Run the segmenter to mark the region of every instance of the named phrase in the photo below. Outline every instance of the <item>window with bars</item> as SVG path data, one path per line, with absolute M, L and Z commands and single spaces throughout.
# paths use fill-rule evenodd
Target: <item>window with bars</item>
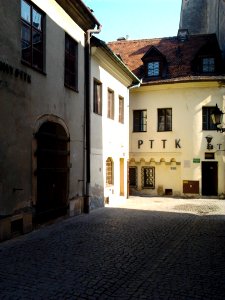
M 142 167 L 141 170 L 142 187 L 143 188 L 154 189 L 155 187 L 155 167 Z
M 159 132 L 166 131 L 172 131 L 172 108 L 161 108 L 163 109 L 158 109 L 158 130 Z
M 21 39 L 22 57 L 22 61 L 34 68 L 43 71 L 43 60 L 44 56 L 43 51 L 43 23 L 44 13 L 37 8 L 32 4 L 29 1 L 21 0 Z
M 129 167 L 129 186 L 132 187 L 137 187 L 137 167 Z
M 65 34 L 65 73 L 64 80 L 65 86 L 77 91 L 78 89 L 78 43 L 67 34 Z
M 108 106 L 107 117 L 113 120 L 114 120 L 114 91 L 110 89 L 108 89 Z
M 108 157 L 106 161 L 106 185 L 112 185 L 113 183 L 113 161 L 111 157 Z
M 214 111 L 215 110 L 215 106 L 213 107 L 202 107 L 202 129 L 205 130 L 217 130 L 217 126 L 214 124 L 213 123 L 211 116 L 211 115 Z
M 93 100 L 93 112 L 99 115 L 102 115 L 102 83 L 98 81 L 95 78 L 94 81 L 94 86 L 93 97 L 94 95 Z
M 123 124 L 124 122 L 124 98 L 120 96 L 119 97 L 119 122 Z
M 134 110 L 133 113 L 133 132 L 146 132 L 147 130 L 147 110 Z

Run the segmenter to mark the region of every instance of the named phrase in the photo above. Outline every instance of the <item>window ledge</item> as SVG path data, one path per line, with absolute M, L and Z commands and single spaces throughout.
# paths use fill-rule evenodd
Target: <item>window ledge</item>
M 39 69 L 34 67 L 25 61 L 21 60 L 21 63 L 25 66 L 26 66 L 35 71 L 45 76 L 47 76 L 47 73 L 42 70 Z

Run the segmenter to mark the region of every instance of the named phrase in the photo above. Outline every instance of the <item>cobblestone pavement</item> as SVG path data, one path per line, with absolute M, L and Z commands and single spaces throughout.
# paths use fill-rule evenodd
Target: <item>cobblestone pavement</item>
M 110 205 L 104 208 L 96 210 L 87 215 L 82 215 L 61 221 L 51 225 L 43 227 L 31 233 L 0 244 L 0 299 L 93 299 L 148 299 L 152 300 L 163 299 L 179 300 L 186 299 L 225 299 L 225 200 L 193 200 L 161 198 L 142 198 L 132 197 L 120 205 Z

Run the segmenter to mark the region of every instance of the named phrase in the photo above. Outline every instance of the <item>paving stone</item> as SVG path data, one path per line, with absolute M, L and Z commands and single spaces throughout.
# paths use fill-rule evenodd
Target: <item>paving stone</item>
M 30 299 L 34 300 L 38 299 L 108 299 L 122 300 L 129 299 L 171 299 L 175 300 L 204 299 L 225 299 L 225 286 L 224 282 L 225 274 L 225 201 L 213 199 L 199 199 L 145 198 L 131 197 L 127 202 L 116 207 L 112 205 L 93 211 L 89 214 L 71 218 L 39 229 L 31 233 L 0 244 L 0 299 Z

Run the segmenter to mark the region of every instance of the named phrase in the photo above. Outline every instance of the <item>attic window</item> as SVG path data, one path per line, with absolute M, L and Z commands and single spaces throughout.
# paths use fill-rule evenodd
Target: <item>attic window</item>
M 159 61 L 155 61 L 153 62 L 149 62 L 147 65 L 147 75 L 150 77 L 159 76 L 160 65 Z
M 203 58 L 202 61 L 202 72 L 205 73 L 211 73 L 215 71 L 215 59 L 212 57 L 208 57 L 210 58 Z

